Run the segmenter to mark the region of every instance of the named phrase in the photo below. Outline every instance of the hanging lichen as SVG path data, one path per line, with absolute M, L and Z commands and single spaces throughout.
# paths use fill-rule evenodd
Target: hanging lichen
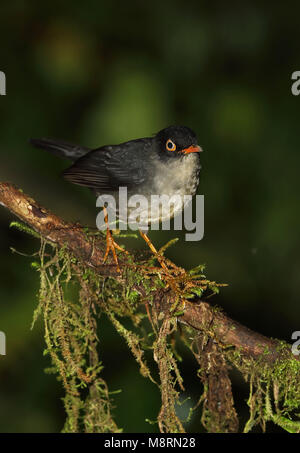
M 175 271 L 171 278 L 162 276 L 160 270 L 153 266 L 153 258 L 134 264 L 136 259 L 130 256 L 122 278 L 105 277 L 78 261 L 68 252 L 66 247 L 60 248 L 42 240 L 39 257 L 32 265 L 40 274 L 39 304 L 34 313 L 34 323 L 39 316 L 43 317 L 46 345 L 45 354 L 51 358 L 52 365 L 46 371 L 56 374 L 65 389 L 64 403 L 67 416 L 63 432 L 122 432 L 113 420 L 112 394 L 102 376 L 103 367 L 98 350 L 101 322 L 100 315 L 107 316 L 119 334 L 126 342 L 139 367 L 141 374 L 152 381 L 161 391 L 161 407 L 156 422 L 161 432 L 172 433 L 185 431 L 185 421 L 179 418 L 177 410 L 184 387 L 177 360 L 176 345 L 171 341 L 172 333 L 176 330 L 187 299 L 206 296 L 208 291 L 216 294 L 221 286 L 203 276 L 204 266 L 199 266 L 188 273 L 166 261 Z M 189 327 L 185 327 L 180 338 L 191 350 L 199 365 L 198 375 L 202 384 L 198 407 L 202 407 L 201 423 L 208 432 L 237 432 L 239 424 L 231 389 L 230 367 L 237 368 L 249 386 L 248 404 L 250 415 L 243 432 L 247 432 L 259 424 L 264 431 L 268 422 L 273 422 L 289 432 L 300 432 L 300 362 L 287 356 L 288 344 L 278 341 L 278 351 L 283 354 L 276 360 L 267 363 L 262 357 L 253 358 L 234 347 L 220 345 L 214 338 L 214 330 L 211 325 L 204 326 L 200 334 Z M 153 362 L 157 364 L 158 374 L 154 376 L 145 358 L 145 350 L 153 352 Z M 32 233 L 31 229 L 15 223 L 20 230 Z M 124 319 L 131 321 L 131 328 L 125 327 Z
M 64 429 L 65 432 L 115 432 L 119 431 L 111 415 L 111 402 L 108 388 L 101 376 L 102 365 L 97 352 L 98 339 L 97 334 L 97 309 L 90 294 L 90 287 L 86 283 L 77 263 L 63 250 L 54 249 L 54 257 L 45 252 L 46 244 L 43 240 L 40 252 L 40 285 L 39 304 L 34 315 L 34 322 L 39 314 L 43 315 L 46 345 L 45 354 L 50 355 L 52 362 L 52 367 L 47 372 L 57 373 L 65 389 L 64 401 L 67 417 Z M 79 270 L 81 286 L 76 296 L 70 299 L 66 295 L 66 287 L 73 281 Z

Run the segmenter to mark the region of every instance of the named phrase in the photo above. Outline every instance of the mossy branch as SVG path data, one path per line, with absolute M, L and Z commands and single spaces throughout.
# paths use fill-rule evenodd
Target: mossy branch
M 9 183 L 0 183 L 0 203 L 33 229 L 44 239 L 59 246 L 64 247 L 84 264 L 102 275 L 114 276 L 118 280 L 122 280 L 122 276 L 119 276 L 116 267 L 110 257 L 107 264 L 102 264 L 104 253 L 106 246 L 104 238 L 98 238 L 97 246 L 88 238 L 85 229 L 80 225 L 67 223 L 39 205 L 31 198 Z M 217 340 L 224 347 L 233 346 L 237 348 L 244 354 L 255 358 L 263 354 L 263 362 L 270 363 L 283 356 L 298 360 L 291 352 L 290 347 L 282 348 L 277 340 L 270 339 L 258 333 L 253 331 L 233 320 L 221 311 L 216 309 L 206 302 L 195 298 L 192 302 L 187 302 L 184 313 L 180 318 L 181 322 L 201 331 L 210 331 L 211 336 Z M 156 301 L 163 305 L 164 294 L 159 289 L 156 294 L 152 295 Z M 120 254 L 119 260 L 121 269 L 130 265 Z M 139 292 L 144 290 L 137 281 L 132 287 Z
M 176 359 L 169 341 L 179 321 L 191 342 L 186 341 L 199 363 L 199 374 L 204 390 L 201 401 L 203 407 L 202 423 L 208 431 L 237 431 L 238 421 L 234 407 L 228 370 L 228 364 L 235 366 L 249 383 L 250 391 L 249 401 L 250 417 L 245 427 L 246 433 L 258 422 L 263 428 L 267 421 L 272 421 L 288 431 L 300 431 L 299 421 L 291 419 L 299 411 L 300 401 L 299 379 L 300 361 L 291 351 L 291 346 L 278 340 L 268 338 L 247 328 L 204 300 L 207 290 L 218 292 L 219 285 L 206 279 L 202 266 L 189 272 L 182 271 L 172 277 L 173 283 L 168 280 L 162 269 L 150 267 L 148 261 L 140 262 L 133 256 L 119 258 L 121 275 L 112 261 L 102 264 L 106 244 L 103 235 L 92 235 L 79 224 L 70 224 L 53 214 L 14 186 L 8 183 L 0 183 L 0 203 L 26 224 L 21 230 L 38 235 L 42 239 L 41 264 L 35 263 L 41 275 L 40 303 L 34 318 L 42 313 L 44 317 L 47 350 L 66 390 L 65 405 L 68 416 L 65 431 L 77 431 L 82 420 L 86 431 L 118 431 L 111 417 L 107 385 L 99 376 L 101 368 L 97 353 L 96 321 L 93 314 L 98 309 L 109 317 L 118 331 L 126 340 L 144 376 L 156 383 L 143 357 L 144 339 L 140 335 L 125 329 L 116 317 L 128 316 L 136 328 L 140 326 L 144 315 L 139 308 L 145 306 L 152 330 L 153 342 L 147 347 L 153 350 L 154 358 L 158 365 L 162 405 L 157 421 L 161 432 L 184 432 L 183 422 L 176 415 L 176 406 L 179 402 L 179 393 L 183 386 Z M 78 282 L 80 289 L 77 303 L 68 301 L 64 294 L 64 286 L 72 279 Z M 45 259 L 45 246 L 48 242 L 54 249 L 54 255 Z M 79 387 L 89 386 L 89 396 L 81 400 Z

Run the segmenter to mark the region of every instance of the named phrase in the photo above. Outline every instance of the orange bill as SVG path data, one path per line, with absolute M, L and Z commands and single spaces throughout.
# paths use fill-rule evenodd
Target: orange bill
M 189 147 L 182 150 L 183 155 L 184 154 L 187 154 L 197 152 L 202 152 L 202 148 L 200 146 L 196 145 L 193 145 Z

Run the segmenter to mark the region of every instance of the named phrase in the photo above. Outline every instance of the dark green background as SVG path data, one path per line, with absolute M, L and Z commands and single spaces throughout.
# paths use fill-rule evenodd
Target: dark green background
M 94 226 L 96 211 L 94 198 L 87 191 L 64 182 L 59 176 L 66 163 L 44 152 L 28 146 L 29 137 L 51 136 L 93 147 L 149 135 L 171 124 L 186 124 L 196 131 L 203 149 L 200 193 L 205 195 L 205 238 L 197 243 L 180 241 L 169 253 L 170 257 L 188 268 L 206 262 L 208 278 L 230 285 L 212 300 L 233 317 L 266 335 L 290 340 L 293 331 L 300 330 L 299 310 L 299 217 L 299 120 L 300 98 L 291 94 L 291 74 L 300 68 L 298 3 L 236 2 L 153 1 L 106 2 L 97 0 L 83 2 L 63 1 L 12 1 L 1 4 L 0 51 L 0 68 L 7 76 L 7 96 L 0 96 L 0 180 L 13 182 L 44 205 L 66 218 Z M 63 427 L 62 389 L 53 376 L 44 375 L 43 369 L 49 365 L 48 358 L 42 356 L 44 344 L 40 324 L 30 332 L 32 313 L 37 303 L 38 274 L 30 268 L 30 259 L 10 252 L 10 246 L 27 254 L 38 250 L 39 242 L 9 228 L 12 216 L 0 208 L 0 329 L 7 335 L 7 356 L 0 356 L 0 432 L 57 431 Z M 157 428 L 146 423 L 145 418 L 155 419 L 159 408 L 159 394 L 156 388 L 139 375 L 138 368 L 119 335 L 105 321 L 100 328 L 105 375 L 111 390 L 124 389 L 115 399 L 117 423 L 127 431 L 150 431 Z M 196 368 L 190 355 L 186 353 L 183 368 L 192 405 L 199 395 L 199 386 L 193 374 Z M 246 386 L 234 375 L 234 391 L 239 410 L 245 413 Z M 160 245 L 178 234 L 172 232 L 152 233 L 153 243 Z M 196 417 L 188 429 L 196 430 L 199 423 Z M 144 246 L 139 240 L 134 246 Z

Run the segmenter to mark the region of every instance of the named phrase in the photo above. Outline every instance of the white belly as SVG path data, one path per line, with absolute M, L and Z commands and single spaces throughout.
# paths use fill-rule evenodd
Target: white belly
M 162 222 L 175 216 L 181 212 L 188 203 L 187 196 L 193 196 L 196 192 L 199 182 L 199 174 L 200 166 L 198 156 L 194 154 L 191 154 L 183 157 L 180 161 L 176 159 L 172 162 L 165 164 L 159 161 L 154 162 L 155 168 L 154 172 L 155 176 L 149 189 L 149 193 L 144 193 L 148 202 L 148 208 L 140 211 L 140 224 L 147 225 Z

